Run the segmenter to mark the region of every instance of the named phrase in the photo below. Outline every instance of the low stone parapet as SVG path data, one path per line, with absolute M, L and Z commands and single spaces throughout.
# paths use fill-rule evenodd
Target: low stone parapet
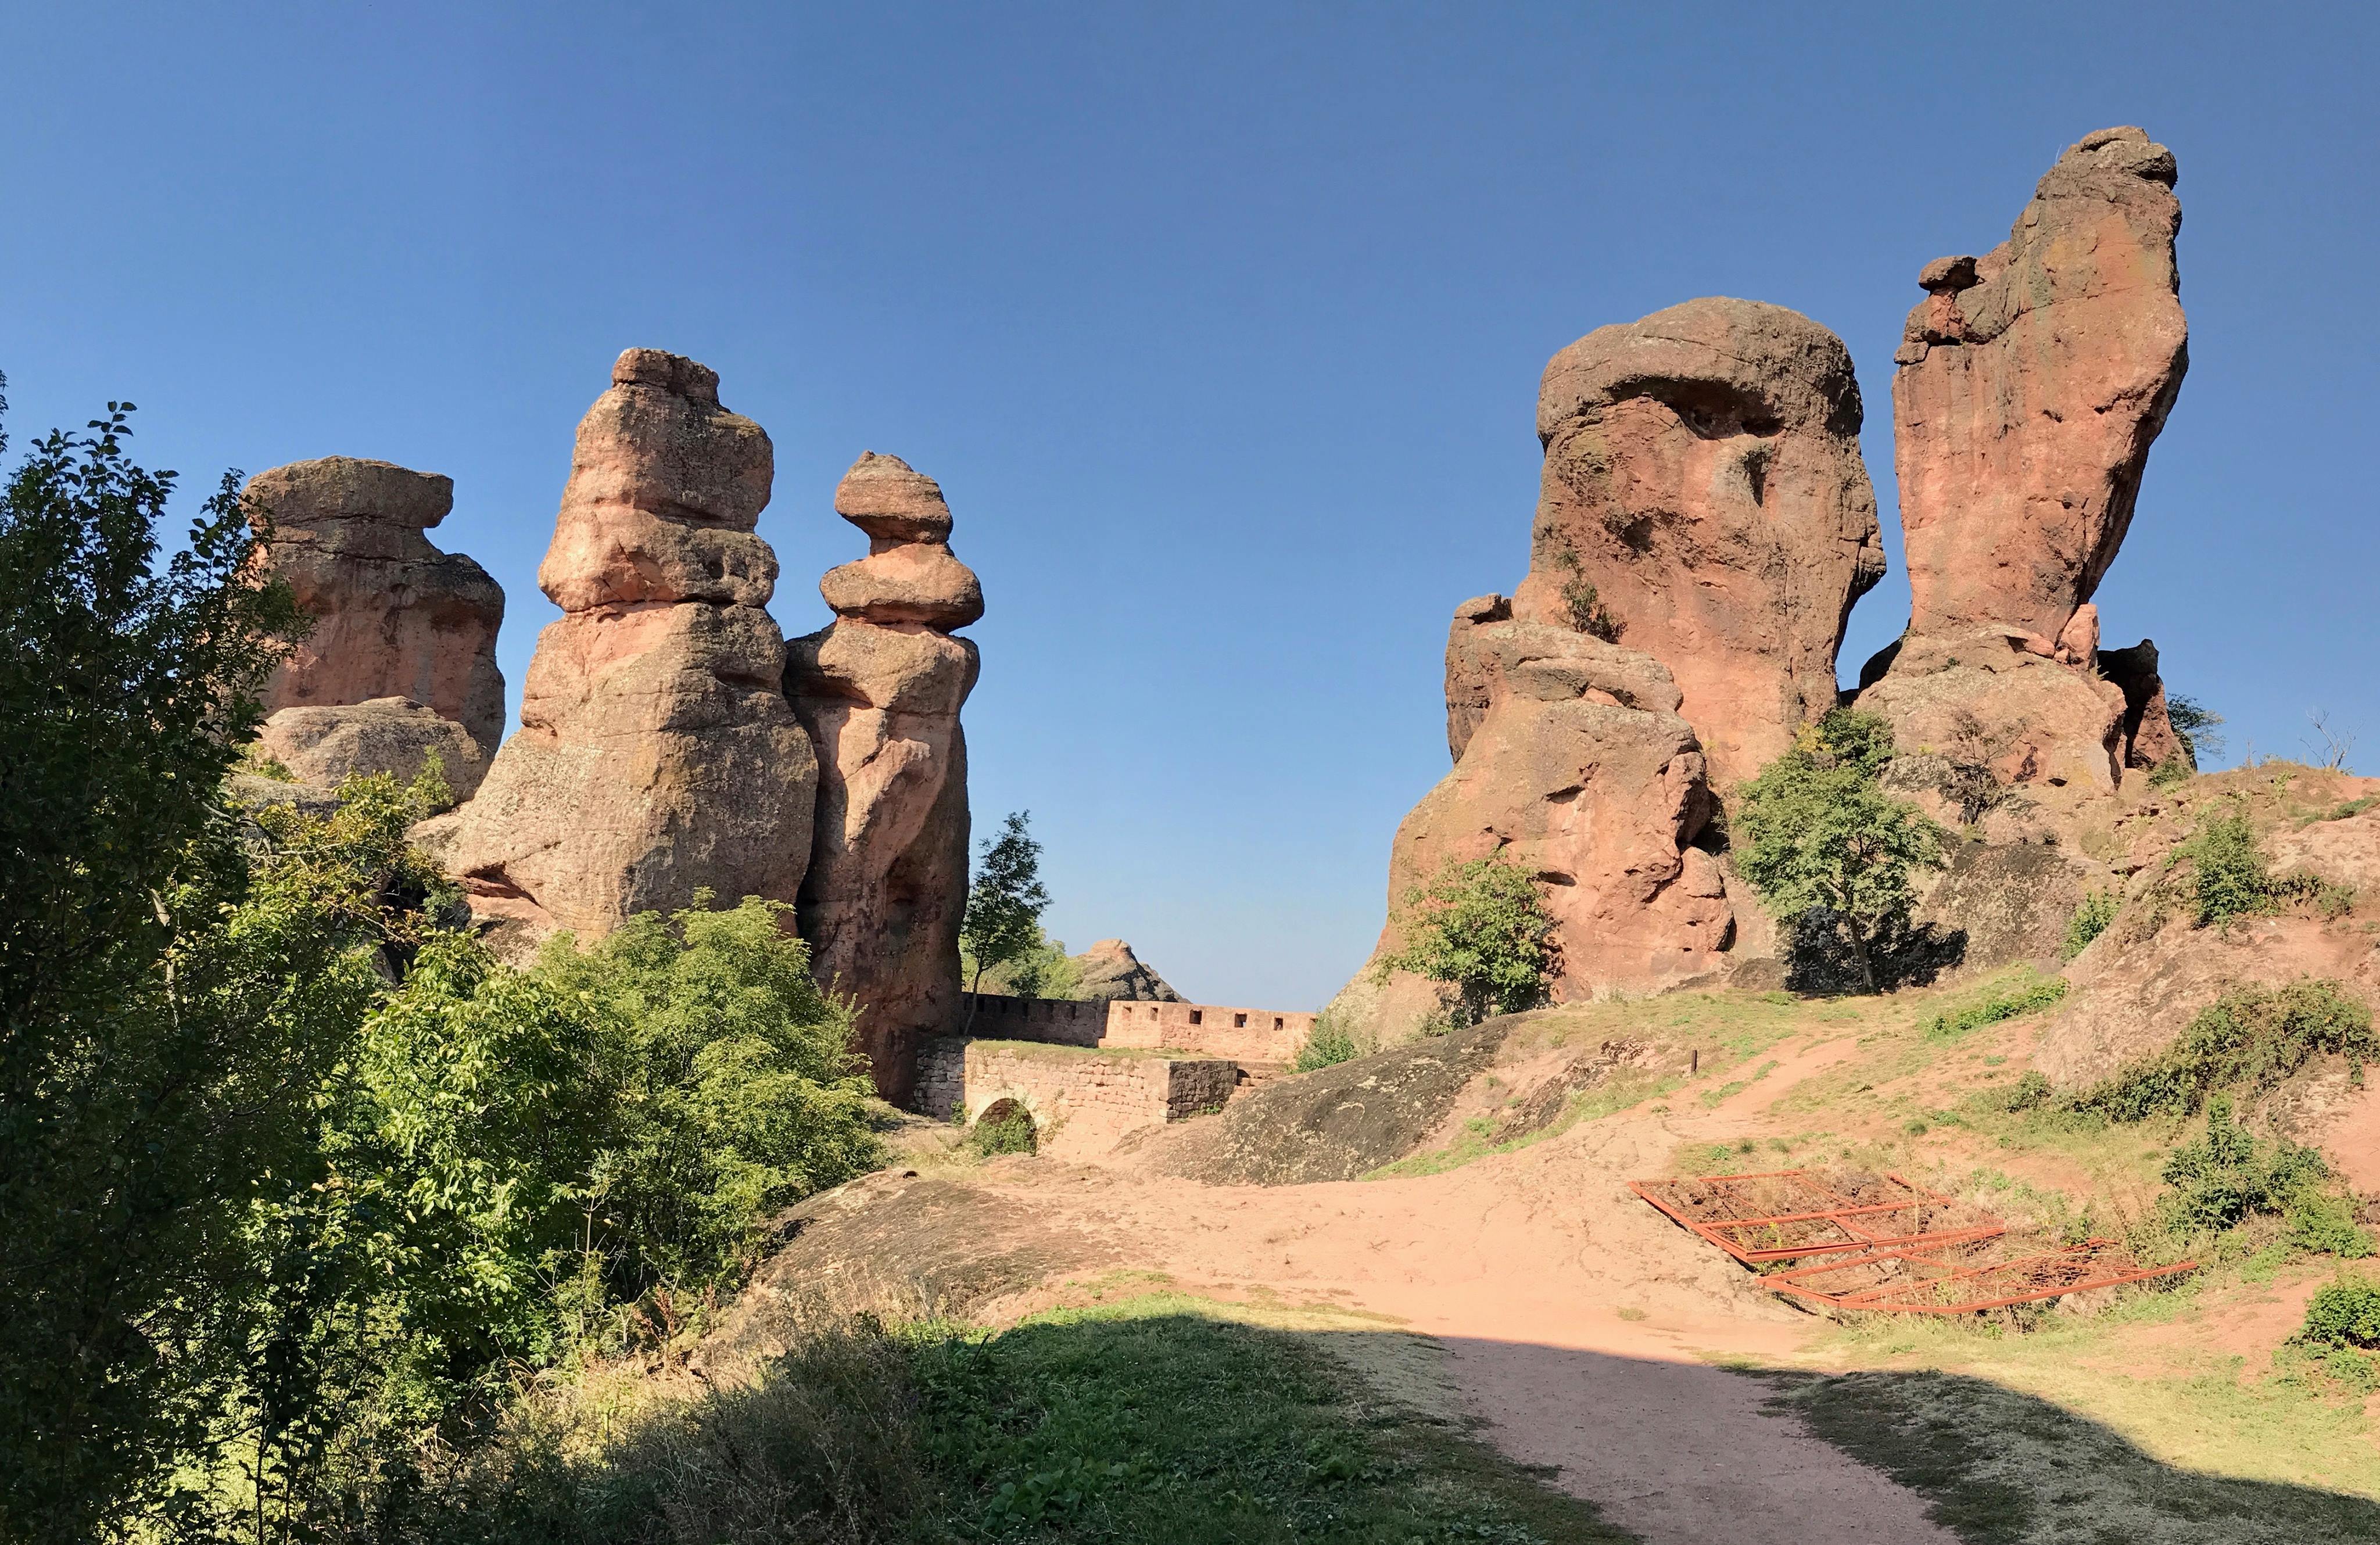
M 1164 1049 L 1202 1053 L 1250 1064 L 1293 1064 L 1313 1031 L 1316 1014 L 1173 1002 L 1113 1002 L 1105 1005 L 1106 1020 L 1099 1044 L 1103 1048 Z
M 1078 1154 L 1104 1151 L 1131 1131 L 1219 1109 L 1229 1098 L 1238 1080 L 1238 1064 L 1226 1059 L 1182 1058 L 1130 1050 L 1098 1051 L 1038 1042 L 951 1037 L 928 1041 L 920 1052 L 915 1105 L 921 1113 L 945 1121 L 960 1114 L 970 1124 L 1002 1101 L 1014 1101 L 1032 1117 L 1041 1151 Z

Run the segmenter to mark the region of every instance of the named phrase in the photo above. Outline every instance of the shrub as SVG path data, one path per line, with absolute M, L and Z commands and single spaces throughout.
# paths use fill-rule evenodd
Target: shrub
M 1999 994 L 1971 1004 L 1956 1011 L 1935 1016 L 1923 1026 L 1927 1040 L 1947 1040 L 1959 1039 L 1977 1028 L 2015 1018 L 2055 1005 L 2066 995 L 2070 985 L 2060 977 L 2032 980 Z
M 2380 1349 L 2380 1287 L 2364 1281 L 2344 1277 L 2316 1292 L 2310 1301 L 2299 1340 L 2314 1344 Z
M 535 971 L 544 984 L 585 1000 L 601 1018 L 600 1074 L 613 1093 L 602 1153 L 589 1184 L 601 1195 L 604 1216 L 617 1220 L 630 1292 L 664 1280 L 699 1285 L 729 1278 L 747 1261 L 770 1212 L 866 1170 L 880 1159 L 871 1117 L 873 1089 L 852 1045 L 849 1010 L 822 994 L 810 975 L 808 947 L 782 929 L 786 906 L 748 897 L 730 911 L 709 911 L 698 906 L 668 916 L 639 913 L 585 953 L 565 933 L 547 942 Z
M 2236 806 L 2210 810 L 2203 816 L 2192 838 L 2177 851 L 2193 863 L 2195 921 L 2198 927 L 2222 926 L 2240 918 L 2267 914 L 2276 908 L 2276 889 L 2266 859 L 2244 811 Z
M 2129 1065 L 2077 1102 L 2121 1121 L 2138 1121 L 2156 1113 L 2185 1114 L 2195 1111 L 2217 1089 L 2238 1087 L 2258 1091 L 2274 1088 L 2319 1052 L 2345 1056 L 2352 1081 L 2360 1087 L 2366 1063 L 2380 1059 L 2380 1039 L 2374 1036 L 2369 1007 L 2334 982 L 2308 978 L 2276 990 L 2253 986 L 2234 989 L 2199 1013 L 2170 1049 Z
M 1404 945 L 1383 962 L 1381 970 L 1406 970 L 1455 987 L 1460 996 L 1458 1014 L 1464 1023 L 1538 1006 L 1545 1000 L 1556 963 L 1552 919 L 1546 912 L 1534 878 L 1500 854 L 1467 863 L 1449 860 L 1428 884 L 1410 888 L 1395 920 Z
M 2114 893 L 2095 892 L 2086 896 L 2070 918 L 2066 932 L 2062 954 L 2065 960 L 2073 960 L 2112 923 L 2121 906 L 2121 898 Z
M 2030 1070 L 2007 1091 L 2001 1101 L 2002 1109 L 2010 1113 L 2019 1113 L 2041 1108 L 2049 1102 L 2053 1090 L 2046 1077 L 2037 1070 Z
M 2168 789 L 2188 781 L 2195 775 L 2195 768 L 2186 756 L 2175 756 L 2157 764 L 2149 772 L 2148 782 L 2153 788 Z
M 1038 1130 L 1030 1114 L 1018 1105 L 1004 1101 L 985 1113 L 970 1129 L 964 1147 L 978 1157 L 988 1158 L 1009 1154 L 1035 1154 L 1038 1150 Z
M 2259 1215 L 2283 1215 L 2289 1223 L 2291 1242 L 2301 1247 L 2353 1257 L 2370 1253 L 2371 1240 L 2340 1211 L 2341 1199 L 2333 1193 L 2331 1172 L 2317 1150 L 2289 1142 L 2260 1139 L 2234 1119 L 2228 1097 L 2217 1095 L 2209 1100 L 2204 1137 L 2174 1150 L 2162 1174 L 2172 1189 L 2158 1201 L 2158 1218 L 2171 1233 L 2222 1232 Z
M 1308 1072 L 1353 1060 L 1361 1053 L 1354 1039 L 1331 1013 L 1327 1012 L 1318 1016 L 1306 1040 L 1300 1049 L 1294 1063 L 1295 1072 Z
M 2352 910 L 2357 894 L 2354 886 L 2327 881 L 2310 871 L 2301 870 L 2280 877 L 2272 882 L 2272 893 L 2276 900 L 2302 904 L 2325 920 L 2336 920 Z
M 1575 552 L 1565 544 L 1555 551 L 1554 561 L 1566 576 L 1560 590 L 1573 629 L 1609 643 L 1618 643 L 1626 625 L 1601 603 L 1597 587 L 1584 579 L 1581 563 Z
M 1795 746 L 1743 787 L 1733 824 L 1742 872 L 1776 917 L 1797 935 L 1812 918 L 1840 939 L 1852 958 L 1863 991 L 1876 991 L 1876 943 L 1889 931 L 1907 929 L 1915 898 L 1914 875 L 1943 865 L 1942 829 L 1910 804 L 1883 794 L 1877 777 L 1893 754 L 1890 725 L 1876 715 L 1836 709 L 1802 732 Z

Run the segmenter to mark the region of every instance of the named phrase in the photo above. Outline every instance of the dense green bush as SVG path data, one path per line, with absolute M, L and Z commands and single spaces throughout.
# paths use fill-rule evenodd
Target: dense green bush
M 2318 1290 L 2309 1303 L 2300 1339 L 2315 1344 L 2380 1349 L 2380 1287 L 2362 1279 L 2343 1278 Z
M 2276 887 L 2265 858 L 2244 811 L 2234 806 L 2210 809 L 2203 815 L 2192 837 L 2177 852 L 2192 863 L 2194 916 L 2197 927 L 2222 926 L 2238 918 L 2266 914 L 2276 909 Z
M 1781 924 L 1798 936 L 1815 920 L 1841 940 L 1852 958 L 1860 988 L 1872 992 L 1878 988 L 1877 943 L 1907 928 L 1915 899 L 1914 876 L 1945 863 L 1942 829 L 1912 805 L 1883 793 L 1878 777 L 1893 755 L 1890 725 L 1877 715 L 1836 709 L 1802 732 L 1794 747 L 1743 786 L 1730 826 L 1741 870 Z
M 1459 997 L 1457 1017 L 1465 1025 L 1497 1015 L 1534 1008 L 1544 1003 L 1556 963 L 1552 920 L 1546 911 L 1535 879 L 1499 853 L 1466 864 L 1450 860 L 1427 884 L 1410 888 L 1393 921 L 1403 945 L 1381 963 L 1380 971 L 1405 970 L 1456 988 Z
M 2371 1238 L 2355 1225 L 2324 1158 L 2314 1150 L 2283 1140 L 2261 1139 L 2234 1119 L 2229 1099 L 2218 1094 L 2208 1101 L 2204 1136 L 2174 1150 L 2162 1174 L 2170 1189 L 2158 1202 L 2158 1219 L 2170 1232 L 2180 1235 L 2228 1230 L 2260 1215 L 2281 1215 L 2287 1222 L 2290 1242 L 2304 1250 L 2357 1258 L 2371 1253 Z
M 2348 1061 L 2350 1080 L 2361 1087 L 2366 1064 L 2380 1059 L 2380 1038 L 2375 1038 L 2369 1007 L 2337 983 L 2310 978 L 2277 989 L 2251 986 L 2232 990 L 2199 1013 L 2169 1049 L 2127 1066 L 2077 1101 L 2122 1122 L 2193 1112 L 2216 1090 L 2235 1088 L 2262 1092 L 2275 1087 L 2318 1053 L 2339 1054 Z
M 2113 921 L 2121 906 L 2121 898 L 2112 892 L 2095 892 L 2085 897 L 2070 918 L 2066 932 L 2062 952 L 2063 958 L 2071 961 L 2098 938 Z
M 1031 1114 L 1019 1106 L 1005 1101 L 989 1110 L 969 1129 L 964 1147 L 977 1157 L 989 1158 L 1010 1154 L 1032 1154 L 1038 1151 L 1038 1133 Z
M 2006 991 L 1934 1016 L 1924 1023 L 1923 1032 L 1927 1040 L 1947 1040 L 1959 1039 L 1977 1028 L 2027 1015 L 2055 1005 L 2065 997 L 2069 985 L 2061 977 L 2027 980 Z
M 1306 1040 L 1300 1049 L 1294 1063 L 1295 1072 L 1310 1072 L 1353 1060 L 1361 1053 L 1354 1037 L 1333 1014 L 1327 1011 L 1318 1016 Z

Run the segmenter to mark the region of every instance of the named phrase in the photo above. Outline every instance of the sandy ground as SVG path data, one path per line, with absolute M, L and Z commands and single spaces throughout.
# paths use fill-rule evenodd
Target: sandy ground
M 1851 1050 L 1843 1040 L 1778 1049 L 1776 1070 L 1718 1108 L 1678 1119 L 1630 1114 L 1587 1125 L 1536 1146 L 1432 1177 L 1273 1187 L 1210 1187 L 1126 1168 L 996 1163 L 977 1183 L 1031 1204 L 1039 1223 L 1097 1237 L 1114 1258 L 1167 1275 L 1184 1290 L 1224 1297 L 1276 1298 L 1387 1317 L 1441 1342 L 1457 1398 L 1515 1458 L 1559 1467 L 1559 1482 L 1654 1545 L 1804 1545 L 1814 1538 L 1888 1545 L 1950 1545 L 1920 1498 L 1764 1407 L 1769 1390 L 1759 1381 L 1710 1366 L 1713 1356 L 1785 1359 L 1805 1344 L 1816 1322 L 1755 1288 L 1742 1271 L 1626 1191 L 1626 1178 L 1658 1173 L 1682 1138 L 1717 1138 Z M 1001 1307 L 1012 1314 L 1039 1307 L 1030 1294 Z

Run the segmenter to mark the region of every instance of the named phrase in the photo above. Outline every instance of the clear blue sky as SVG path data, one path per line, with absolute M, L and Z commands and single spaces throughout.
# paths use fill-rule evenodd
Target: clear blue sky
M 1188 993 L 1217 1001 L 1313 1007 L 1358 966 L 1379 925 L 1393 825 L 1445 769 L 1439 658 L 1451 605 L 1521 578 L 1538 469 L 1533 394 L 1547 356 L 1591 328 L 1709 293 L 1791 305 L 1840 332 L 1861 364 L 1868 455 L 1896 571 L 1855 614 L 1846 670 L 1897 633 L 1906 610 L 1890 473 L 1889 359 L 1924 262 L 1996 244 L 2058 151 L 2092 128 L 2138 122 L 2178 152 L 2192 371 L 2151 467 L 2133 534 L 2099 598 L 2111 643 L 2155 637 L 2174 684 L 2230 716 L 2232 754 L 2297 750 L 2312 705 L 2360 733 L 2380 765 L 2380 690 L 2374 686 L 2375 263 L 2380 30 L 2371 6 L 16 6 L 0 53 L 0 350 L 17 445 L 117 395 L 139 402 L 142 453 L 191 481 L 331 453 L 382 457 L 454 476 L 458 505 L 435 539 L 486 564 L 509 595 L 502 661 L 516 700 L 537 628 L 556 614 L 534 588 L 578 418 L 624 346 L 660 346 L 706 360 L 777 444 L 776 498 L 760 523 L 784 565 L 775 614 L 790 634 L 824 622 L 814 578 L 863 550 L 830 493 L 860 449 L 897 453 L 942 481 L 988 597 L 983 681 L 967 711 L 978 826 L 1027 806 L 1047 845 L 1054 931 L 1075 946 L 1120 933 Z

